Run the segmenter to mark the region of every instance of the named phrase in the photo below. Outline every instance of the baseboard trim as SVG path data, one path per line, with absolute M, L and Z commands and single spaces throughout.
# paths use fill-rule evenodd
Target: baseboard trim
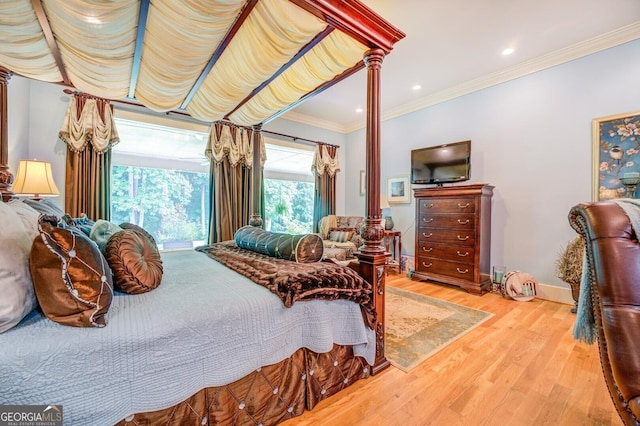
M 571 289 L 567 287 L 567 288 L 550 285 L 542 283 L 538 283 L 536 297 L 546 300 L 570 305 L 574 305 L 575 303 L 571 295 Z

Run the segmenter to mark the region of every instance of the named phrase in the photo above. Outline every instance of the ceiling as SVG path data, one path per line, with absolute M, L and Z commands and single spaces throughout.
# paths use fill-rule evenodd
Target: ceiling
M 0 67 L 22 76 L 75 88 L 82 94 L 145 106 L 158 113 L 173 112 L 189 115 L 205 123 L 226 119 L 238 125 L 249 126 L 267 122 L 320 88 L 347 77 L 364 66 L 362 58 L 370 45 L 376 45 L 388 50 L 403 35 L 352 0 L 167 0 L 3 0 L 0 9 Z
M 640 0 L 481 0 L 361 0 L 406 34 L 382 64 L 381 113 L 383 120 L 416 110 L 611 47 L 640 37 Z M 364 127 L 366 112 L 356 113 L 356 107 L 366 108 L 366 70 L 361 71 L 319 94 L 283 116 L 296 121 L 320 126 L 345 133 Z M 503 56 L 500 52 L 509 47 L 516 49 L 511 55 Z M 412 90 L 412 85 L 422 85 L 419 91 Z

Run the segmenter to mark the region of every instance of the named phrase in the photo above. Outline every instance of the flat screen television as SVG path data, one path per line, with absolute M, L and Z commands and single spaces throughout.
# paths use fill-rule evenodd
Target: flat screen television
M 470 179 L 470 163 L 471 141 L 463 141 L 455 143 L 446 144 L 417 149 L 411 151 L 411 180 L 412 184 L 436 184 L 441 185 L 447 183 L 460 182 L 465 181 Z

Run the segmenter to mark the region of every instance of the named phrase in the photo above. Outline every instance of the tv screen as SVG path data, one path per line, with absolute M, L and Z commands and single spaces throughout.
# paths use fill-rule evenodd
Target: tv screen
M 417 149 L 411 151 L 411 180 L 413 184 L 440 184 L 465 181 L 470 179 L 470 163 L 471 141 L 460 142 Z

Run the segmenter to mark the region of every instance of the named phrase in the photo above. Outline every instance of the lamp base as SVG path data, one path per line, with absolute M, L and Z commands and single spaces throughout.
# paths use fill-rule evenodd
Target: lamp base
M 392 230 L 394 226 L 394 224 L 393 220 L 391 216 L 386 216 L 384 226 L 385 230 Z
M 619 180 L 625 185 L 626 189 L 626 197 L 629 198 L 635 198 L 635 194 L 637 187 L 638 184 L 640 184 L 640 177 L 624 177 Z

